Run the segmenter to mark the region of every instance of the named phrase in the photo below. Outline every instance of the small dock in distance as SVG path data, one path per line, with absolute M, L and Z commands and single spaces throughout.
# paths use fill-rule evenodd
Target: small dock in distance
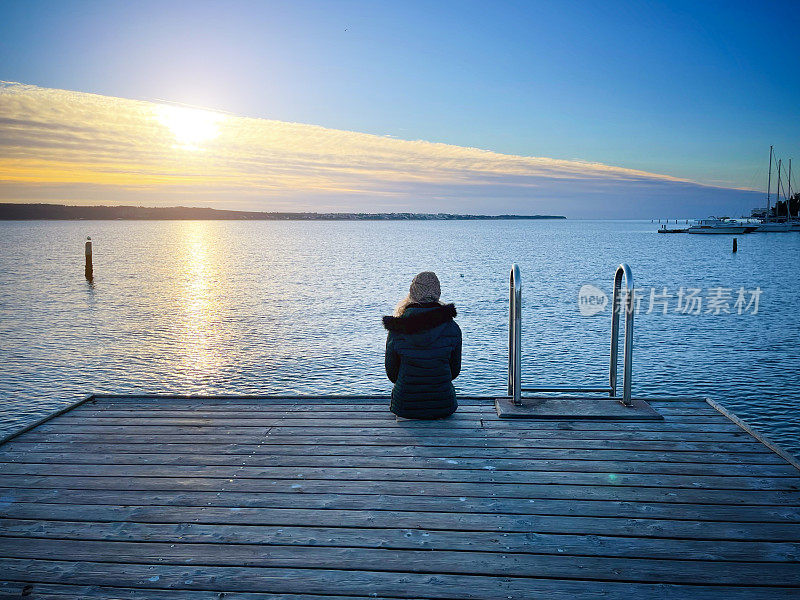
M 383 397 L 136 397 L 94 396 L 0 445 L 0 596 L 33 599 L 124 599 L 347 600 L 357 598 L 453 599 L 694 598 L 720 599 L 787 598 L 800 596 L 800 471 L 703 399 L 647 400 L 665 419 L 643 422 L 498 419 L 492 398 L 461 398 L 459 412 L 443 422 L 396 421 Z

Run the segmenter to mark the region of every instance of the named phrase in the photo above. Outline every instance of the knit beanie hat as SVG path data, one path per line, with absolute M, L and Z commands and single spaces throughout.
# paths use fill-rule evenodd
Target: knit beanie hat
M 438 302 L 441 294 L 440 282 L 435 273 L 427 271 L 420 273 L 414 277 L 409 289 L 409 299 L 415 303 L 423 303 Z

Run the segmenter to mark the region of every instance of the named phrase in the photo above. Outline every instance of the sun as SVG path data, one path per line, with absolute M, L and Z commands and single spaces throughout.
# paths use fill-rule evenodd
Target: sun
M 174 138 L 176 147 L 184 149 L 197 151 L 203 149 L 203 145 L 214 139 L 219 135 L 221 122 L 225 119 L 225 115 L 208 110 L 169 105 L 160 105 L 156 108 L 158 121 L 167 128 Z

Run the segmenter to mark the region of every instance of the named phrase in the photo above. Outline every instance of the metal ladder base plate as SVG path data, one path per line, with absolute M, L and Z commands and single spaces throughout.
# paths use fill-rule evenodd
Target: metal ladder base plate
M 498 416 L 504 418 L 567 420 L 615 420 L 638 421 L 663 420 L 663 416 L 654 409 L 644 400 L 633 398 L 631 406 L 625 406 L 620 400 L 612 398 L 603 398 L 577 397 L 573 398 L 541 397 L 522 397 L 522 405 L 518 406 L 513 404 L 510 397 L 504 397 L 495 399 L 495 404 Z
M 543 392 L 580 393 L 603 393 L 610 394 L 612 390 L 611 386 L 588 387 L 567 386 L 559 385 L 554 385 L 550 386 L 526 387 L 521 388 L 521 393 L 532 392 Z

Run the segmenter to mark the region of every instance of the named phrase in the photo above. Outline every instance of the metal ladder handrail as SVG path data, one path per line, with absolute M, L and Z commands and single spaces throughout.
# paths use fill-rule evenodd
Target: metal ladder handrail
M 521 405 L 521 282 L 519 266 L 515 263 L 511 267 L 509 287 L 509 358 L 508 393 L 515 405 Z
M 522 387 L 521 382 L 521 280 L 519 267 L 515 262 L 510 270 L 509 295 L 509 331 L 508 394 L 514 405 L 522 405 L 522 392 L 599 392 L 608 393 L 611 398 L 619 400 L 628 407 L 632 404 L 631 395 L 633 338 L 633 323 L 635 306 L 633 278 L 630 267 L 623 262 L 615 271 L 612 304 L 612 324 L 609 371 L 609 386 L 586 387 L 576 386 L 551 386 Z M 626 294 L 625 309 L 626 314 L 623 351 L 623 393 L 621 397 L 617 396 L 619 316 L 621 305 L 620 297 L 623 277 L 625 281 L 625 290 Z
M 623 276 L 625 280 L 625 316 L 625 323 L 623 357 L 623 390 L 622 401 L 626 406 L 631 406 L 631 385 L 633 341 L 633 326 L 635 303 L 633 278 L 630 268 L 627 264 L 621 263 L 615 272 L 612 302 L 612 323 L 609 376 L 610 392 L 610 397 L 616 397 L 617 393 L 618 336 L 619 332 L 620 290 Z

